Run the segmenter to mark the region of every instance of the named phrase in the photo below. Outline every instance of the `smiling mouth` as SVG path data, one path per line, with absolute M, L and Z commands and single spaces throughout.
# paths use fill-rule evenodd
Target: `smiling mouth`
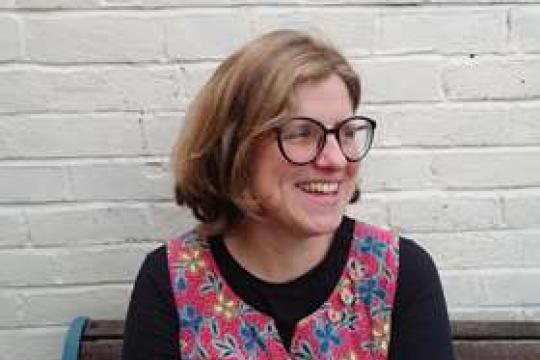
M 317 194 L 333 194 L 337 193 L 339 186 L 338 182 L 319 181 L 313 182 L 307 182 L 298 184 L 297 187 L 304 191 L 308 193 Z

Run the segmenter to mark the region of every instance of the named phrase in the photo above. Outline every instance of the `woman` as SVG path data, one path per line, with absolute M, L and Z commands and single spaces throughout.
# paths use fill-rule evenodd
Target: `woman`
M 189 206 L 201 223 L 197 228 L 172 240 L 149 255 L 142 266 L 134 288 L 126 322 L 123 355 L 124 359 L 374 359 L 453 359 L 445 302 L 437 273 L 430 256 L 410 240 L 398 239 L 392 233 L 343 216 L 346 205 L 359 199 L 357 180 L 360 162 L 370 149 L 376 121 L 355 114 L 360 101 L 360 81 L 344 56 L 329 45 L 297 31 L 277 31 L 265 35 L 247 44 L 224 61 L 203 88 L 189 109 L 184 130 L 175 147 L 174 158 L 177 202 Z

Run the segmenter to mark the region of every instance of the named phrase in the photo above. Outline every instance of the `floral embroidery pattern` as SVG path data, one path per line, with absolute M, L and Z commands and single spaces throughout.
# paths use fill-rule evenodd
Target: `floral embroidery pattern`
M 195 230 L 170 241 L 167 246 L 170 277 L 180 321 L 180 355 L 182 359 L 226 359 L 265 360 L 276 359 L 303 360 L 386 360 L 390 334 L 390 320 L 396 284 L 398 255 L 396 238 L 392 233 L 357 222 L 346 268 L 333 293 L 321 307 L 298 323 L 288 352 L 283 346 L 273 320 L 245 303 L 229 288 L 220 274 L 205 240 L 200 238 Z

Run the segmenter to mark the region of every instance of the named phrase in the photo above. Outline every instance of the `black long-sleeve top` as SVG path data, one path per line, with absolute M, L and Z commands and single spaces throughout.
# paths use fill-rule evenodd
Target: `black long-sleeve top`
M 444 296 L 436 268 L 429 254 L 411 240 L 400 237 L 399 244 L 400 254 L 396 296 L 392 316 L 391 338 L 389 350 L 389 360 L 452 360 L 453 356 L 448 318 Z M 336 285 L 346 264 L 354 226 L 353 219 L 344 218 L 324 259 L 315 267 L 297 279 L 283 284 L 268 283 L 253 276 L 239 265 L 227 250 L 221 237 L 217 236 L 210 240 L 212 253 L 221 273 L 229 285 L 245 302 L 274 319 L 284 345 L 289 348 L 296 323 L 324 303 Z M 179 322 L 168 272 L 166 249 L 163 245 L 149 254 L 143 263 L 135 282 L 126 320 L 122 356 L 124 360 L 180 359 L 178 339 Z

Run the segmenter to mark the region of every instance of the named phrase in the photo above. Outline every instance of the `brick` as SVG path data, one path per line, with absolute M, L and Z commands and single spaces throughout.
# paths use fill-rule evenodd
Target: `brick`
M 254 8 L 252 12 L 255 30 L 258 34 L 277 29 L 291 28 L 310 32 L 317 37 L 329 40 L 349 56 L 357 56 L 372 53 L 376 43 L 376 17 L 375 12 L 354 7 L 338 6 L 340 7 L 316 8 L 273 8 Z
M 198 6 L 207 5 L 232 5 L 241 3 L 245 2 L 241 0 L 102 0 L 102 6 L 107 7 L 138 6 L 136 7 L 148 8 L 171 7 L 169 6 L 180 7 Z
M 491 151 L 465 150 L 437 153 L 433 159 L 433 170 L 437 182 L 443 187 L 453 189 L 476 189 L 497 187 L 502 188 L 525 187 L 540 186 L 540 151 L 534 150 L 510 149 L 512 150 L 495 150 Z
M 140 205 L 113 205 L 100 204 L 82 205 L 74 205 L 54 206 L 33 208 L 27 209 L 28 222 L 33 246 L 52 246 L 67 245 L 74 246 L 86 244 L 117 243 L 128 241 L 138 241 L 146 239 L 152 235 L 149 230 L 150 226 L 146 206 Z
M 184 119 L 184 113 L 172 113 L 168 114 L 159 114 L 144 116 L 142 125 L 144 130 L 146 145 L 146 150 L 148 154 L 155 155 L 163 155 L 170 156 L 172 152 L 172 148 L 181 130 Z
M 109 282 L 128 282 L 134 279 L 146 253 L 157 246 L 151 244 L 146 244 L 142 245 L 134 245 L 104 246 L 80 249 L 81 248 L 72 248 L 58 251 L 57 256 L 59 267 L 59 282 L 63 284 L 87 284 Z
M 512 42 L 513 46 L 520 50 L 528 52 L 536 52 L 540 51 L 540 31 L 538 24 L 540 21 L 540 8 L 525 7 L 521 8 L 516 8 L 511 10 L 512 38 Z
M 16 17 L 10 16 L 0 15 L 0 61 L 4 61 L 17 59 L 21 53 L 21 37 L 19 25 Z
M 341 0 L 337 1 L 323 0 L 239 0 L 103 0 L 103 6 L 134 6 L 146 8 L 166 7 L 175 6 L 181 7 L 209 5 L 221 6 L 240 5 L 268 5 L 272 6 L 287 5 L 311 5 L 318 4 L 322 5 L 327 4 L 333 5 L 338 4 L 343 5 L 352 4 L 350 5 L 373 4 L 417 4 L 424 3 L 424 0 Z M 534 1 L 532 0 L 524 0 L 527 1 Z
M 528 191 L 519 191 L 505 195 L 503 198 L 504 208 L 504 221 L 506 225 L 512 228 L 540 228 L 540 193 L 534 190 Z
M 522 4 L 531 3 L 536 3 L 537 0 L 430 0 L 430 2 L 435 3 L 447 3 L 451 4 L 455 3 L 462 4 L 497 4 L 512 3 L 510 4 L 519 3 L 524 3 Z
M 165 56 L 163 43 L 164 31 L 163 24 L 155 18 L 129 15 L 100 13 L 86 15 L 69 14 L 38 16 L 33 15 L 25 18 L 26 38 L 26 55 L 30 60 L 45 62 L 140 62 L 162 60 Z
M 64 200 L 68 198 L 68 194 L 66 174 L 61 166 L 52 165 L 26 164 L 0 164 L 0 203 L 23 202 L 34 202 L 60 200 Z
M 482 270 L 465 270 L 447 271 L 442 273 L 443 282 L 448 290 L 446 293 L 449 306 L 476 307 L 479 303 L 482 306 L 496 306 L 500 307 L 517 305 L 522 306 L 532 306 L 537 305 L 540 298 L 540 294 L 537 290 L 537 282 L 540 271 L 536 269 L 521 270 L 517 269 L 484 269 Z
M 7 4 L 4 5 L 5 1 L 3 0 L 3 4 L 0 4 L 0 8 L 4 7 L 9 8 L 34 9 L 74 9 L 97 8 L 100 4 L 100 0 L 7 0 Z
M 365 60 L 352 63 L 353 65 L 362 78 L 363 88 L 364 89 L 363 98 L 363 103 L 420 102 L 437 101 L 442 100 L 442 92 L 440 75 L 441 67 L 440 59 L 430 58 L 417 59 L 387 59 Z
M 251 32 L 249 20 L 239 9 L 214 9 L 206 11 L 198 9 L 193 11 L 187 11 L 165 18 L 166 34 L 166 45 L 168 57 L 175 59 L 213 59 L 226 57 L 234 50 L 247 41 Z
M 474 307 L 480 304 L 484 305 L 486 300 L 485 292 L 480 277 L 485 275 L 480 271 L 470 271 L 465 273 L 462 271 L 441 271 L 440 274 L 441 280 L 444 290 L 446 301 L 449 309 L 456 307 Z
M 67 331 L 67 327 L 56 327 L 52 328 L 27 328 L 4 330 L 0 330 L 0 351 L 4 359 L 8 360 L 12 359 L 23 360 L 57 360 L 62 352 L 65 336 Z
M 125 156 L 141 154 L 143 149 L 142 139 L 139 124 L 139 115 L 134 113 L 121 114 L 43 115 L 30 115 L 0 116 L 0 158 L 28 158 L 95 156 L 107 156 L 116 155 Z
M 0 109 L 5 112 L 42 111 L 75 111 L 79 112 L 92 111 L 127 110 L 177 109 L 183 100 L 178 71 L 175 67 L 168 66 L 154 67 L 101 67 L 85 68 L 81 67 L 47 68 L 29 66 L 0 68 Z
M 192 64 L 186 65 L 182 67 L 181 79 L 186 96 L 189 101 L 192 101 L 217 68 L 218 64 L 214 63 L 200 63 L 198 64 Z
M 540 256 L 540 248 L 537 244 L 540 233 L 540 229 L 523 230 L 483 231 L 477 231 L 458 233 L 454 232 L 442 233 L 410 235 L 410 237 L 418 241 L 430 251 L 440 269 L 471 269 L 494 268 L 531 268 L 538 267 L 538 260 Z
M 173 182 L 168 168 L 168 164 L 160 160 L 124 160 L 116 160 L 112 161 L 74 164 L 70 168 L 71 186 L 74 198 L 80 200 L 144 200 L 171 199 L 173 195 Z
M 173 237 L 185 232 L 189 230 L 198 224 L 191 212 L 187 207 L 180 207 L 174 204 L 151 204 L 148 208 L 152 225 L 151 230 L 151 239 L 163 241 L 169 240 Z
M 115 319 L 122 318 L 126 311 L 127 305 L 129 298 L 131 287 L 124 285 L 101 285 L 103 286 L 72 288 L 44 289 L 25 290 L 20 292 L 23 299 L 23 307 L 24 319 L 28 324 L 37 325 L 66 325 L 74 318 L 83 314 L 89 317 L 107 319 Z
M 377 120 L 377 127 L 376 132 L 378 132 L 377 144 L 382 147 L 420 146 L 425 147 L 443 147 L 483 145 L 517 144 L 528 141 L 520 139 L 526 134 L 517 129 L 509 136 L 509 116 L 507 107 L 485 106 L 466 107 L 462 105 L 456 106 L 396 106 L 382 108 L 371 107 L 364 111 Z
M 532 306 L 524 307 L 517 305 L 514 306 L 506 306 L 501 308 L 494 306 L 481 306 L 454 308 L 450 309 L 452 319 L 461 320 L 483 321 L 490 320 L 530 320 L 535 321 L 540 313 L 540 308 Z
M 534 59 L 517 59 L 513 58 L 484 60 L 477 58 L 450 64 L 443 71 L 443 81 L 447 98 L 453 100 L 475 100 L 498 99 L 528 99 L 540 96 L 540 60 Z
M 53 250 L 42 250 L 20 249 L 18 250 L 0 250 L 0 262 L 2 265 L 2 272 L 0 272 L 0 285 L 19 286 L 50 284 L 58 282 L 58 274 L 56 261 Z
M 360 221 L 383 227 L 388 227 L 388 215 L 386 209 L 386 204 L 382 200 L 369 197 L 369 194 L 362 193 L 359 201 L 358 202 L 347 207 L 347 214 L 352 217 Z M 360 185 L 361 193 L 364 188 Z
M 532 145 L 536 145 L 540 144 L 540 124 L 538 120 L 540 117 L 540 106 L 522 106 L 520 107 L 516 106 L 511 108 L 509 115 L 509 123 L 506 137 L 508 141 L 517 144 Z
M 21 304 L 19 297 L 15 292 L 9 291 L 4 291 L 0 290 L 0 304 L 3 304 L 0 307 L 0 327 L 16 326 L 20 322 L 21 316 L 20 310 Z
M 360 170 L 360 175 L 363 180 L 363 188 L 367 191 L 402 190 L 417 190 L 432 187 L 433 181 L 433 176 L 431 170 L 431 164 L 432 160 L 430 154 L 423 151 L 396 151 L 392 152 L 386 151 L 374 150 L 364 162 Z
M 9 246 L 21 246 L 28 243 L 29 237 L 28 228 L 22 210 L 0 210 L 0 229 L 2 229 L 2 235 L 0 238 L 0 247 Z
M 520 145 L 533 145 L 540 144 L 540 125 L 537 120 L 540 116 L 540 107 L 536 105 L 514 105 L 509 107 L 508 104 L 471 105 L 458 104 L 460 105 L 443 105 L 433 106 L 417 105 L 367 106 L 362 110 L 363 114 L 373 117 L 377 122 L 375 145 L 382 147 L 418 146 L 427 147 L 483 146 Z
M 15 6 L 15 1 L 17 0 L 5 0 L 2 2 L 0 2 L 0 9 L 5 8 L 14 8 Z
M 500 226 L 500 206 L 495 196 L 489 195 L 445 195 L 437 193 L 411 194 L 400 196 L 393 199 L 388 199 L 390 221 L 391 225 L 399 227 L 405 232 L 457 231 L 492 229 Z
M 506 46 L 506 11 L 502 9 L 482 10 L 435 8 L 435 10 L 429 10 L 398 12 L 391 10 L 381 16 L 380 21 L 380 36 L 377 42 L 378 52 L 387 53 L 427 52 L 444 53 L 480 53 L 504 51 Z

